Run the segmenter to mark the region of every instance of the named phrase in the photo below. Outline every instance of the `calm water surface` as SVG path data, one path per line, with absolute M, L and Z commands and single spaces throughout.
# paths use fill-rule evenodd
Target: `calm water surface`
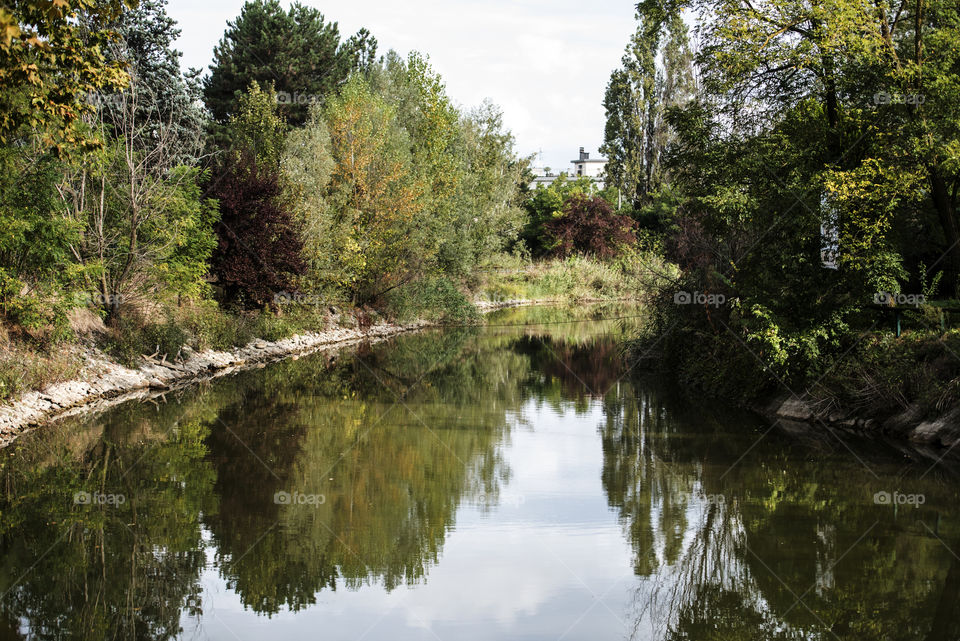
M 440 639 L 583 639 L 759 640 L 778 639 L 960 639 L 960 476 L 955 465 L 903 447 L 769 425 L 751 415 L 688 397 L 622 367 L 617 342 L 636 320 L 599 321 L 595 318 L 635 315 L 636 310 L 531 308 L 497 313 L 488 328 L 447 330 L 403 336 L 389 342 L 283 362 L 142 403 L 128 403 L 104 414 L 65 422 L 25 436 L 4 452 L 0 509 L 0 639 Z

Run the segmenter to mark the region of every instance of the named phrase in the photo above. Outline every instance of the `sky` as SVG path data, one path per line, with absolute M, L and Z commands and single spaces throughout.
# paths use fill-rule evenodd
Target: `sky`
M 543 154 L 535 164 L 565 170 L 582 145 L 595 158 L 602 143 L 604 122 L 603 93 L 611 71 L 617 67 L 634 26 L 634 2 L 629 0 L 389 0 L 355 0 L 336 2 L 302 0 L 302 4 L 318 7 L 328 20 L 339 22 L 342 39 L 365 27 L 378 39 L 380 54 L 392 48 L 404 55 L 413 49 L 429 55 L 432 65 L 443 76 L 452 100 L 467 109 L 488 98 L 503 109 L 505 124 L 515 135 L 519 155 Z M 168 11 L 183 31 L 175 46 L 183 52 L 183 66 L 207 68 L 228 20 L 236 18 L 243 4 L 242 0 L 169 0 Z

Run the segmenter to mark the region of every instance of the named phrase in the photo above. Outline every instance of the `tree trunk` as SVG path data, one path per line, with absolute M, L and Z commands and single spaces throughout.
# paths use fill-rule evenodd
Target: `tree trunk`
M 928 167 L 933 204 L 938 216 L 945 238 L 947 248 L 945 254 L 940 262 L 944 265 L 948 283 L 955 284 L 960 273 L 960 226 L 957 219 L 956 204 L 946 182 L 939 169 L 936 165 Z

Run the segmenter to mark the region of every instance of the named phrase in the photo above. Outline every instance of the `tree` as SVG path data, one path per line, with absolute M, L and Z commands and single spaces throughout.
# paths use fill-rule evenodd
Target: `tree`
M 918 219 L 937 248 L 922 257 L 904 241 L 900 249 L 914 255 L 913 261 L 946 264 L 952 284 L 960 273 L 960 226 L 957 215 L 957 189 L 960 179 L 954 158 L 960 135 L 960 108 L 957 104 L 956 70 L 960 67 L 960 54 L 951 43 L 960 33 L 955 4 L 938 0 L 900 3 L 839 0 L 828 3 L 776 2 L 759 10 L 748 2 L 725 0 L 702 3 L 704 9 L 724 18 L 708 28 L 702 66 L 711 92 L 726 97 L 720 102 L 725 117 L 754 125 L 757 118 L 774 118 L 806 101 L 816 101 L 823 113 L 815 126 L 829 135 L 820 162 L 835 171 L 831 183 L 848 171 L 851 184 L 860 182 L 859 190 L 877 190 L 860 203 L 883 201 L 887 175 L 902 174 L 901 197 L 911 193 L 917 198 L 904 198 L 896 219 Z M 840 211 L 840 221 L 869 221 L 873 214 L 867 209 Z M 856 238 L 860 232 L 851 227 L 846 240 Z M 922 191 L 916 188 L 918 178 L 927 184 Z M 862 180 L 869 169 L 877 179 Z M 933 213 L 932 227 L 925 219 Z
M 82 276 L 69 249 L 80 240 L 81 227 L 56 214 L 61 206 L 56 187 L 62 178 L 65 163 L 38 143 L 28 145 L 3 145 L 0 149 L 0 312 L 7 323 L 31 330 L 38 330 L 44 327 L 64 328 L 70 298 Z
M 95 294 L 100 307 L 112 318 L 123 302 L 148 296 L 155 300 L 164 293 L 191 295 L 199 292 L 207 258 L 212 248 L 211 227 L 216 214 L 213 205 L 202 197 L 197 184 L 202 177 L 200 170 L 181 165 L 180 158 L 197 156 L 200 141 L 195 139 L 192 147 L 185 144 L 176 127 L 156 117 L 141 119 L 141 115 L 155 113 L 152 109 L 141 107 L 139 76 L 133 74 L 128 90 L 117 95 L 109 105 L 101 105 L 92 124 L 104 142 L 102 147 L 66 167 L 57 188 L 60 199 L 59 208 L 65 218 L 83 232 L 70 247 L 75 260 L 83 269 L 86 290 Z M 147 90 L 146 100 L 151 104 L 155 97 Z
M 436 257 L 430 248 L 436 246 L 434 240 L 418 234 L 418 215 L 422 210 L 423 185 L 416 180 L 411 169 L 410 143 L 407 133 L 397 122 L 395 109 L 373 92 L 368 81 L 354 74 L 339 94 L 328 101 L 325 112 L 335 166 L 330 184 L 330 203 L 350 225 L 350 237 L 337 254 L 343 269 L 339 285 L 347 290 L 356 301 L 367 302 L 375 299 L 391 289 L 411 280 Z
M 278 0 L 252 0 L 245 3 L 235 21 L 228 23 L 227 29 L 214 51 L 214 62 L 210 67 L 211 72 L 204 82 L 204 99 L 214 118 L 223 123 L 236 113 L 238 100 L 254 81 L 262 87 L 273 84 L 281 105 L 281 112 L 291 124 L 298 126 L 306 121 L 309 104 L 319 102 L 344 82 L 352 69 L 364 66 L 375 56 L 376 42 L 365 29 L 341 45 L 337 22 L 327 23 L 319 10 L 294 2 L 288 11 L 283 10 Z
M 670 141 L 670 134 L 664 115 L 666 107 L 685 103 L 694 93 L 693 58 L 689 48 L 686 25 L 678 13 L 666 14 L 659 4 L 641 3 L 637 6 L 638 26 L 622 59 L 622 66 L 611 74 L 604 98 L 606 121 L 603 145 L 600 150 L 609 159 L 606 167 L 607 185 L 619 188 L 624 197 L 638 209 L 649 204 L 664 182 L 663 155 Z
M 84 98 L 98 91 L 115 91 L 125 86 L 127 79 L 122 63 L 106 60 L 105 49 L 116 35 L 108 30 L 89 31 L 82 26 L 86 22 L 108 22 L 118 17 L 127 3 L 120 0 L 93 0 L 82 2 L 50 2 L 38 0 L 13 0 L 0 7 L 0 141 L 6 142 L 25 133 L 36 133 L 60 155 L 97 145 L 95 139 L 83 133 L 78 126 L 82 116 L 93 110 Z
M 165 135 L 172 137 L 172 147 L 185 153 L 189 151 L 195 155 L 183 155 L 176 160 L 181 164 L 197 164 L 198 142 L 204 133 L 205 115 L 199 104 L 201 92 L 197 69 L 184 75 L 180 66 L 182 54 L 172 46 L 182 32 L 166 11 L 167 0 L 141 0 L 136 7 L 122 13 L 118 19 L 108 26 L 117 32 L 119 39 L 108 47 L 106 53 L 109 59 L 126 65 L 131 75 L 136 76 L 138 88 L 137 113 L 133 115 L 138 123 L 151 125 L 155 134 L 165 128 Z M 101 107 L 109 108 L 118 102 L 115 95 L 100 95 Z
M 593 197 L 597 189 L 589 177 L 580 177 L 572 181 L 566 174 L 561 174 L 548 186 L 538 185 L 536 190 L 522 203 L 527 215 L 526 225 L 521 234 L 521 237 L 532 254 L 537 257 L 543 256 L 550 250 L 553 240 L 544 226 L 551 221 L 562 216 L 565 205 L 573 198 L 579 196 Z
M 525 175 L 529 166 L 529 159 L 517 158 L 512 133 L 504 126 L 502 110 L 490 102 L 484 103 L 462 118 L 462 136 L 466 150 L 465 176 L 461 182 L 461 214 L 453 238 L 466 241 L 469 251 L 462 268 L 467 271 L 487 257 L 512 245 L 518 238 L 526 221 L 520 190 L 528 184 Z
M 228 154 L 236 157 L 247 155 L 256 162 L 274 170 L 278 169 L 284 149 L 288 126 L 278 104 L 273 86 L 269 84 L 262 89 L 257 83 L 252 83 L 238 101 L 238 111 L 230 119 L 227 129 L 230 148 Z
M 303 239 L 303 255 L 309 271 L 304 284 L 318 291 L 331 289 L 340 281 L 343 266 L 339 263 L 338 255 L 352 234 L 349 221 L 331 205 L 328 190 L 331 177 L 335 167 L 331 149 L 331 142 L 323 111 L 319 106 L 314 106 L 304 126 L 292 130 L 287 137 L 281 162 L 284 183 L 294 216 L 300 228 Z
M 351 54 L 352 58 L 351 71 L 367 74 L 373 69 L 377 62 L 377 57 L 378 41 L 367 29 L 361 28 L 357 33 L 351 36 L 344 42 L 343 49 Z
M 305 267 L 301 254 L 302 244 L 295 221 L 287 209 L 279 174 L 275 168 L 257 160 L 246 151 L 229 157 L 219 171 L 211 195 L 219 201 L 220 220 L 216 228 L 218 243 L 210 262 L 212 271 L 227 303 L 251 308 L 272 304 L 276 292 L 293 289 L 294 278 L 304 273 Z
M 295 278 L 305 272 L 306 266 L 301 255 L 303 244 L 299 224 L 292 212 L 292 203 L 282 181 L 281 166 L 286 127 L 271 89 L 263 92 L 255 82 L 239 101 L 239 111 L 231 118 L 227 129 L 233 148 L 224 154 L 210 189 L 211 195 L 219 200 L 221 216 L 217 229 L 218 244 L 211 261 L 211 269 L 229 303 L 249 307 L 261 307 L 272 302 L 277 291 L 293 289 Z

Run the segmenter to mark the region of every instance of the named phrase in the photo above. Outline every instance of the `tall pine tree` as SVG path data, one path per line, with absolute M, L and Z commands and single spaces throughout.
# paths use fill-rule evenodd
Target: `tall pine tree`
M 285 12 L 277 0 L 251 0 L 244 5 L 238 18 L 230 24 L 214 51 L 214 64 L 210 66 L 211 74 L 204 80 L 204 100 L 216 120 L 224 123 L 236 112 L 238 98 L 255 82 L 263 88 L 272 84 L 277 94 L 283 116 L 292 125 L 299 126 L 306 121 L 309 104 L 317 102 L 344 82 L 351 70 L 369 63 L 376 55 L 376 40 L 364 29 L 342 43 L 337 22 L 327 22 L 318 10 L 296 2 Z

